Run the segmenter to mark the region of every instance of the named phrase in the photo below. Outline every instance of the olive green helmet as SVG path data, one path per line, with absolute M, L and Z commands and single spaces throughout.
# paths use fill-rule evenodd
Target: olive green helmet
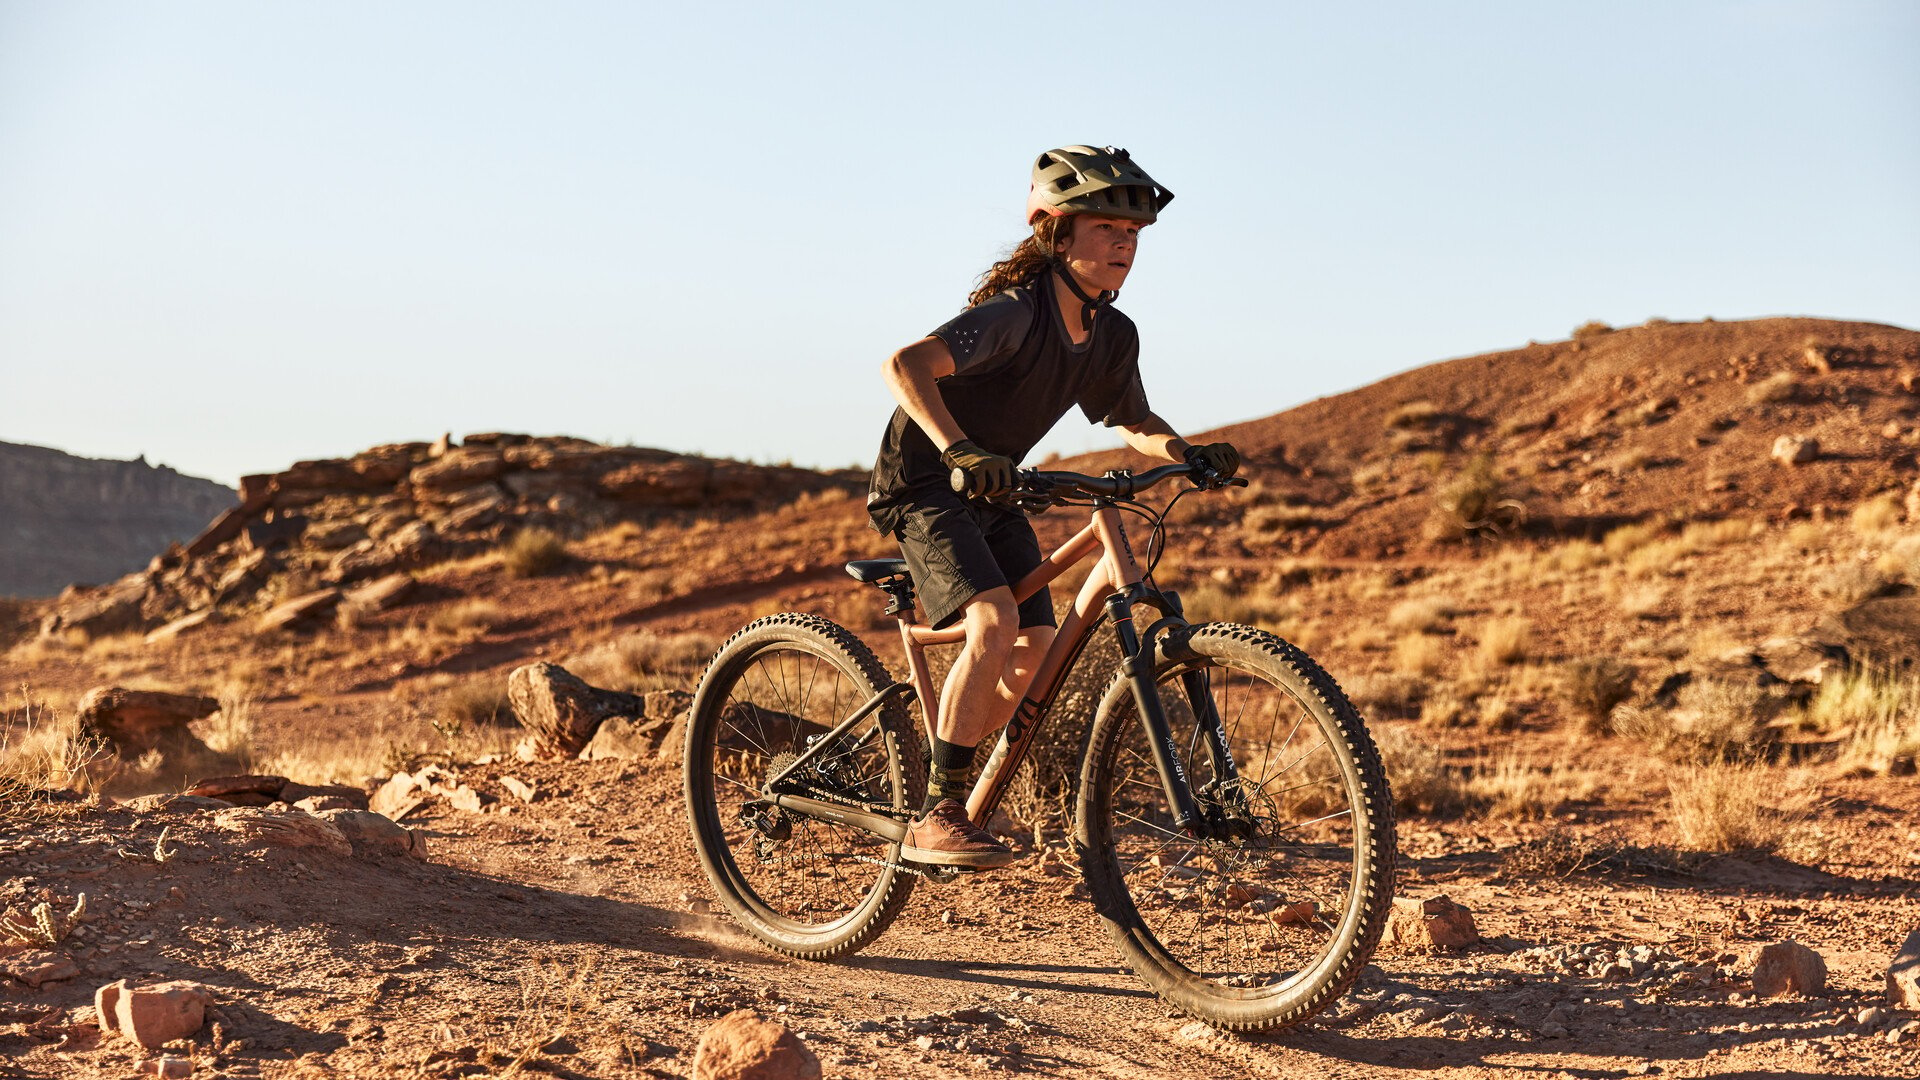
M 1125 148 L 1074 145 L 1047 151 L 1040 156 L 1033 167 L 1028 209 L 1029 226 L 1047 216 L 1060 217 L 1077 213 L 1094 213 L 1147 223 L 1155 222 L 1158 211 L 1175 197 L 1134 164 Z

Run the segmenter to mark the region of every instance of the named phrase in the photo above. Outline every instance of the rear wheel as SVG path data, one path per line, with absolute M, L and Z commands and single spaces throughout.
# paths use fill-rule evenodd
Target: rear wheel
M 1082 767 L 1076 832 L 1095 905 L 1129 964 L 1169 1002 L 1208 1023 L 1242 1031 L 1297 1024 L 1316 1014 L 1349 987 L 1374 950 L 1390 911 L 1395 844 L 1390 794 L 1378 755 L 1362 721 L 1333 680 L 1299 649 L 1266 632 L 1231 624 L 1206 624 L 1172 636 L 1153 678 L 1173 735 L 1178 762 L 1203 811 L 1218 822 L 1226 839 L 1196 840 L 1176 829 L 1127 679 L 1117 677 L 1100 705 Z M 1210 747 L 1202 719 L 1210 709 L 1225 732 L 1227 754 Z
M 728 641 L 711 662 L 695 695 L 684 742 L 684 781 L 692 837 L 698 856 L 721 901 L 749 931 L 781 953 L 825 959 L 857 950 L 879 934 L 908 900 L 914 877 L 897 868 L 898 846 L 863 830 L 794 813 L 762 802 L 763 785 L 828 731 L 892 681 L 870 650 L 842 627 L 814 615 L 784 614 L 755 621 Z M 904 813 L 923 799 L 926 777 L 919 742 L 897 697 L 871 714 L 793 775 L 793 791 L 806 797 Z

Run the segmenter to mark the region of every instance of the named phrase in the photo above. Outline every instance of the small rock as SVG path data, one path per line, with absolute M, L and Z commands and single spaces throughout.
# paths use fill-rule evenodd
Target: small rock
M 1568 1029 L 1564 1024 L 1553 1021 L 1548 1021 L 1541 1024 L 1538 1030 L 1542 1038 L 1557 1039 L 1567 1037 Z
M 409 773 L 399 771 L 382 784 L 371 797 L 369 807 L 372 811 L 386 816 L 396 821 L 400 820 L 423 804 L 425 800 L 419 789 L 424 785 Z
M 818 1057 L 785 1025 L 765 1020 L 751 1010 L 735 1010 L 719 1020 L 702 1035 L 695 1053 L 692 1070 L 695 1080 L 819 1080 L 822 1072 Z
M 192 1075 L 193 1067 L 191 1060 L 168 1056 L 161 1056 L 141 1063 L 139 1070 L 142 1074 L 154 1076 L 167 1080 L 182 1080 Z
M 1770 453 L 1771 458 L 1782 465 L 1795 466 L 1811 462 L 1819 458 L 1821 450 L 1818 440 L 1809 436 L 1781 435 L 1773 443 Z
M 501 781 L 502 785 L 516 798 L 522 802 L 530 804 L 536 801 L 540 793 L 536 787 L 512 776 L 502 776 Z
M 1859 1026 L 1873 1028 L 1877 1028 L 1884 1024 L 1890 1015 L 1886 1009 L 1875 1006 L 1861 1009 L 1855 1014 L 1855 1021 Z
M 381 853 L 404 854 L 424 859 L 426 847 L 423 836 L 378 813 L 347 808 L 331 808 L 317 814 L 338 829 L 348 840 L 357 854 Z
M 1816 995 L 1824 990 L 1827 972 L 1826 965 L 1819 953 L 1792 940 L 1766 945 L 1756 955 L 1752 980 L 1754 992 L 1759 997 L 1771 997 L 1793 992 L 1809 996 Z
M 931 1051 L 935 1046 L 935 1040 L 930 1036 L 923 1035 L 918 1037 L 914 1040 L 914 1045 L 922 1051 Z
M 218 828 L 238 833 L 246 843 L 289 848 L 313 847 L 342 856 L 352 855 L 352 845 L 338 827 L 319 817 L 298 810 L 278 811 L 249 807 L 234 807 L 211 814 L 213 824 Z
M 1444 949 L 1459 948 L 1478 943 L 1481 939 L 1469 910 L 1444 896 L 1425 898 L 1395 898 L 1385 937 L 1389 943 L 1405 947 Z
M 1908 935 L 1890 963 L 1886 976 L 1888 1002 L 1895 1008 L 1910 1010 L 1920 1009 L 1920 930 L 1915 930 Z
M 95 1007 L 102 1030 L 110 1034 L 121 1034 L 150 1049 L 192 1035 L 202 1027 L 211 998 L 205 987 L 186 981 L 165 982 L 145 987 L 133 987 L 125 979 L 99 987 L 95 996 Z

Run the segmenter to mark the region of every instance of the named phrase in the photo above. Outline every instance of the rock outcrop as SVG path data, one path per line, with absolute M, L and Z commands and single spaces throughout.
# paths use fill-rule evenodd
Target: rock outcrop
M 458 446 L 449 440 L 380 445 L 349 458 L 299 462 L 283 472 L 242 477 L 239 502 L 183 543 L 142 542 L 144 568 L 98 586 L 70 588 L 39 626 L 43 636 L 79 632 L 90 637 L 162 629 L 157 641 L 190 631 L 213 617 L 185 621 L 200 612 L 253 619 L 262 631 L 297 634 L 321 625 L 339 609 L 378 609 L 404 602 L 411 586 L 410 570 L 489 549 L 522 528 L 541 527 L 563 532 L 678 509 L 741 510 L 776 505 L 807 492 L 858 487 L 865 477 L 702 458 L 637 447 L 609 447 L 574 438 L 489 433 L 470 435 Z

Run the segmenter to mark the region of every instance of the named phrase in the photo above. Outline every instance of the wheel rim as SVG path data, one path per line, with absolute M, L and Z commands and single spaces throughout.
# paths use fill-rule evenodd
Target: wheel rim
M 698 777 L 713 815 L 703 825 L 719 842 L 711 846 L 749 913 L 786 935 L 828 935 L 858 918 L 885 892 L 894 846 L 862 830 L 754 806 L 766 779 L 806 750 L 808 737 L 823 734 L 865 701 L 871 692 L 864 681 L 827 658 L 791 642 L 778 642 L 750 651 L 730 666 L 725 696 L 715 701 L 715 721 L 705 729 Z M 901 805 L 899 767 L 875 714 L 835 743 L 837 748 L 817 756 L 807 769 L 805 794 Z
M 1130 697 L 1106 747 L 1109 781 L 1095 819 L 1110 829 L 1111 874 L 1123 884 L 1145 946 L 1201 981 L 1213 996 L 1259 998 L 1282 994 L 1337 957 L 1358 921 L 1354 885 L 1362 866 L 1353 793 L 1348 789 L 1346 756 L 1303 697 L 1250 668 L 1215 657 L 1162 669 L 1156 683 L 1185 774 L 1203 804 L 1246 820 L 1253 834 L 1231 841 L 1193 841 L 1176 828 Z M 1191 674 L 1204 679 L 1204 694 L 1224 722 L 1241 783 L 1220 786 L 1182 677 Z

